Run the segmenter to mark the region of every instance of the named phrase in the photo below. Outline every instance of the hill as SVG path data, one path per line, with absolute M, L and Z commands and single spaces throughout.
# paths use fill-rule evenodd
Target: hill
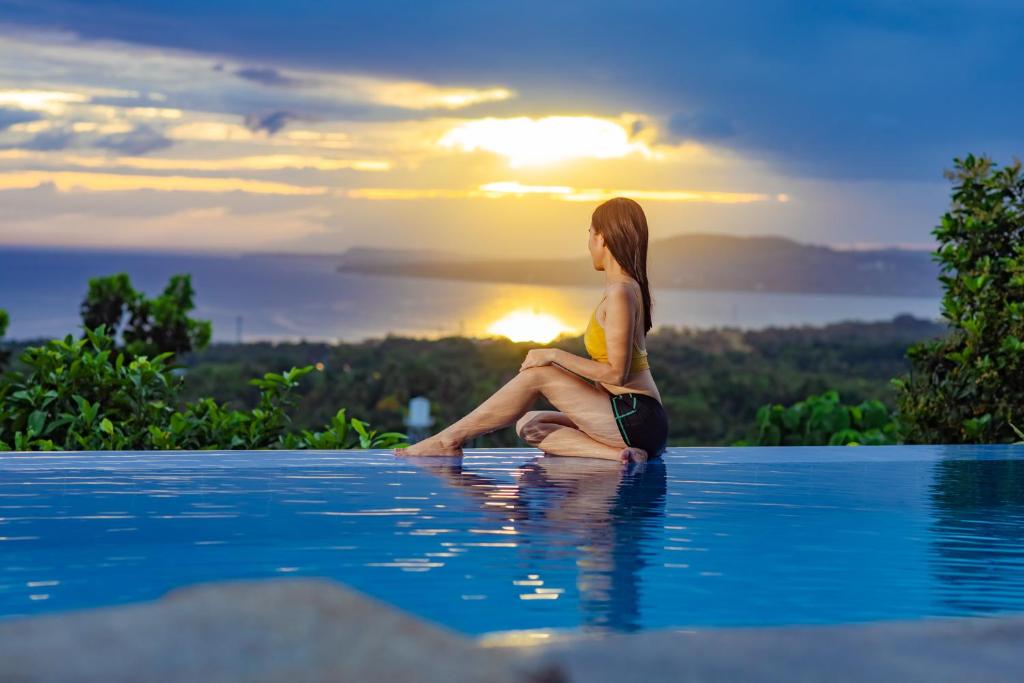
M 649 244 L 648 267 L 653 288 L 899 296 L 939 296 L 937 281 L 938 269 L 928 252 L 893 248 L 851 251 L 801 243 L 785 238 L 769 236 L 744 237 L 715 234 L 687 234 L 654 241 Z M 417 259 L 407 252 L 389 259 L 386 249 L 355 248 L 342 255 L 338 271 L 462 280 L 544 285 L 590 286 L 594 280 L 594 271 L 588 257 L 529 259 L 474 259 L 462 257 L 446 258 L 439 253 L 427 259 Z

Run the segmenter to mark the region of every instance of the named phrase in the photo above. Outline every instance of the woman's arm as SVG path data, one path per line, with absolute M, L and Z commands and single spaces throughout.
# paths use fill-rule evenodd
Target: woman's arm
M 560 349 L 555 349 L 552 362 L 586 378 L 618 386 L 622 386 L 627 379 L 632 359 L 632 340 L 636 309 L 629 291 L 625 285 L 615 285 L 610 287 L 606 299 L 604 331 L 608 357 L 608 362 L 603 362 L 581 357 Z
M 621 385 L 621 379 L 609 363 L 597 361 L 579 356 L 564 350 L 555 348 L 550 350 L 553 355 L 552 363 L 560 366 L 588 380 L 594 380 L 615 385 Z

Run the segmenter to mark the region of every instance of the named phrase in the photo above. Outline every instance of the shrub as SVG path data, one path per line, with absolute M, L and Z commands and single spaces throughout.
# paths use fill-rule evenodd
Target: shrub
M 898 413 L 908 442 L 941 443 L 973 442 L 978 443 L 1009 442 L 1022 435 L 1018 429 L 1024 422 L 1024 227 L 1024 183 L 1020 160 L 1000 170 L 987 157 L 955 159 L 955 170 L 946 174 L 955 183 L 951 206 L 933 232 L 940 244 L 933 256 L 940 264 L 943 293 L 942 309 L 952 328 L 946 336 L 911 346 L 907 353 L 913 364 L 910 373 L 892 381 L 897 391 Z
M 114 341 L 103 324 L 95 330 L 86 328 L 84 338 L 76 340 L 71 336 L 26 349 L 19 359 L 28 367 L 27 374 L 9 373 L 0 381 L 0 450 L 161 450 L 354 448 L 388 448 L 406 441 L 404 433 L 368 431 L 366 423 L 346 416 L 342 408 L 323 432 L 290 432 L 288 410 L 293 407 L 299 379 L 313 370 L 311 365 L 250 380 L 262 392 L 258 406 L 248 411 L 233 410 L 208 398 L 176 406 L 183 378 L 174 374 L 170 350 L 150 358 L 143 355 L 127 361 L 124 351 L 116 351 Z
M 768 404 L 761 407 L 756 416 L 757 434 L 752 442 L 740 442 L 734 445 L 786 446 L 807 445 L 879 445 L 896 443 L 898 439 L 898 427 L 885 405 L 876 400 L 868 400 L 854 406 L 843 405 L 837 392 L 827 391 L 820 395 L 813 395 L 788 407 L 777 404 Z

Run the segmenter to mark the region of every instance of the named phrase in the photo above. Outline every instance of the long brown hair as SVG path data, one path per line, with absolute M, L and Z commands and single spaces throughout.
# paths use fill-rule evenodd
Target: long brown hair
M 601 235 L 613 256 L 627 274 L 634 278 L 641 287 L 643 301 L 644 321 L 644 335 L 652 328 L 651 308 L 653 304 L 650 291 L 647 272 L 648 228 L 646 217 L 640 205 L 634 200 L 624 197 L 616 197 L 602 203 L 593 212 L 591 221 L 596 232 Z

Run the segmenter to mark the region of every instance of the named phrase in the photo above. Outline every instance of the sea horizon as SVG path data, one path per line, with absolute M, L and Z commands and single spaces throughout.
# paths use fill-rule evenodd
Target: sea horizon
M 79 307 L 87 291 L 89 278 L 128 272 L 134 287 L 152 297 L 159 294 L 172 274 L 189 272 L 197 296 L 191 317 L 212 320 L 214 342 L 263 341 L 357 342 L 394 335 L 433 339 L 454 334 L 473 337 L 490 337 L 493 326 L 510 314 L 539 316 L 561 334 L 581 334 L 591 311 L 601 298 L 602 275 L 595 270 L 592 286 L 542 286 L 508 283 L 459 281 L 406 276 L 336 272 L 335 254 L 305 258 L 298 264 L 289 255 L 246 252 L 235 255 L 106 250 L 73 250 L 45 247 L 0 247 L 0 306 L 11 314 L 7 341 L 61 337 L 80 328 Z M 939 319 L 939 297 L 918 297 L 655 288 L 652 292 L 654 326 L 705 329 L 720 327 L 751 329 L 825 324 L 843 321 L 884 321 L 905 313 L 918 318 Z

